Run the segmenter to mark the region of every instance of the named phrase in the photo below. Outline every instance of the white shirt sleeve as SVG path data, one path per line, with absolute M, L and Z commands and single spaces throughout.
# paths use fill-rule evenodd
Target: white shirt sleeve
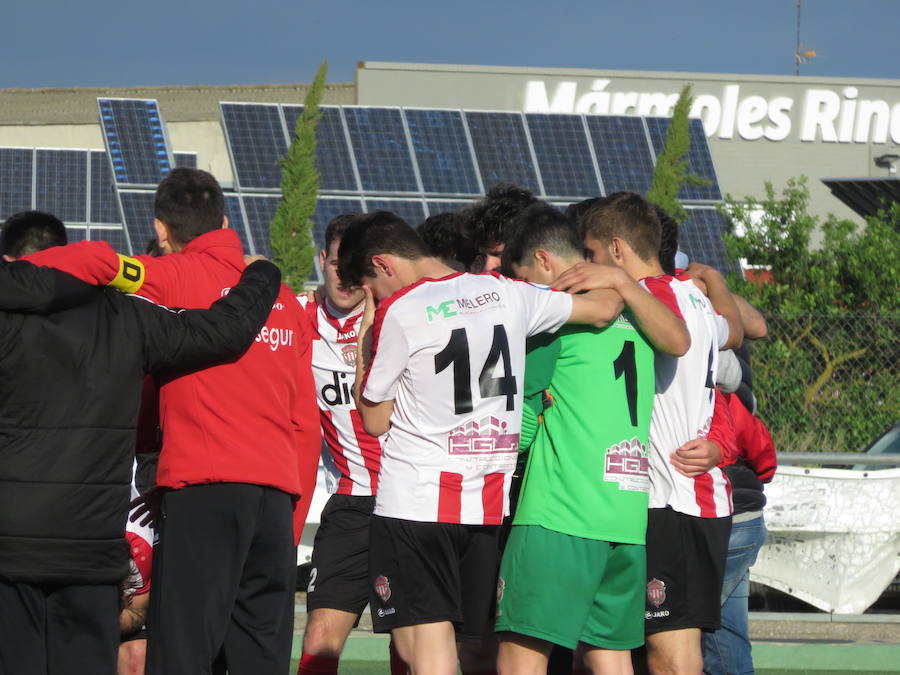
M 715 324 L 717 336 L 717 345 L 718 349 L 722 348 L 728 340 L 730 335 L 729 325 L 727 319 L 723 316 L 715 312 Z
M 377 312 L 373 326 L 373 355 L 364 382 L 363 397 L 374 404 L 395 399 L 400 378 L 407 367 L 409 359 L 409 345 L 403 328 L 397 317 L 396 306 L 392 304 L 384 314 Z
M 509 280 L 509 282 L 522 298 L 523 308 L 526 319 L 526 329 L 528 337 L 543 332 L 554 332 L 563 326 L 569 319 L 572 313 L 572 298 L 570 294 L 558 291 L 545 286 L 540 286 L 526 282 Z

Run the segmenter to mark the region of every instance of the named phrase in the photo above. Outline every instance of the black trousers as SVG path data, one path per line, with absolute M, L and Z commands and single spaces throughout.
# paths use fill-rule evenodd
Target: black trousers
M 101 675 L 115 675 L 119 642 L 119 589 L 116 584 L 94 585 L 65 585 L 10 583 L 0 579 L 0 675 L 82 675 L 86 673 Z
M 212 663 L 222 649 L 231 675 L 259 675 L 288 673 L 292 646 L 296 565 L 296 550 L 293 544 L 292 520 L 293 504 L 289 495 L 277 489 L 241 483 L 222 483 L 192 486 L 166 493 L 162 500 L 159 542 L 155 548 L 148 625 L 147 674 L 152 675 L 196 675 L 210 672 Z

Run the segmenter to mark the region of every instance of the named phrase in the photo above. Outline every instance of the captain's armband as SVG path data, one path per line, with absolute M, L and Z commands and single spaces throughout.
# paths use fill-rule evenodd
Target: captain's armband
M 142 262 L 134 258 L 120 254 L 117 254 L 119 261 L 119 268 L 116 275 L 108 285 L 124 293 L 136 293 L 141 287 L 145 280 L 145 268 Z

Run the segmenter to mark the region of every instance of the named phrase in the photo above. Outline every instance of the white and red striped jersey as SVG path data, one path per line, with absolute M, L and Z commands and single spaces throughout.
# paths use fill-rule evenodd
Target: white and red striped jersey
M 391 424 L 384 445 L 380 483 L 375 514 L 414 521 L 497 525 L 508 512 L 509 481 L 516 463 L 521 422 L 526 336 L 558 329 L 571 315 L 572 301 L 569 295 L 491 273 L 479 274 L 456 273 L 439 279 L 423 279 L 379 303 L 373 327 L 373 353 L 362 395 L 371 402 L 395 401 Z
M 320 302 L 310 302 L 304 294 L 297 297 L 313 324 L 312 365 L 317 395 L 322 435 L 322 454 L 327 490 L 332 493 L 370 497 L 376 493 L 381 460 L 381 446 L 378 439 L 365 432 L 361 419 L 353 401 L 351 390 L 355 377 L 357 338 L 362 312 L 342 314 L 328 307 L 327 300 Z
M 684 320 L 691 337 L 691 347 L 685 355 L 678 357 L 657 353 L 655 357 L 656 389 L 649 438 L 651 450 L 649 508 L 669 508 L 688 515 L 711 518 L 729 516 L 732 511 L 730 484 L 724 472 L 717 467 L 693 479 L 679 473 L 670 463 L 669 455 L 689 440 L 707 437 L 712 425 L 715 406 L 715 375 L 720 347 L 727 341 L 729 333 L 727 321 L 715 311 L 711 303 L 686 274 L 676 277 L 664 276 L 643 279 L 640 283 Z

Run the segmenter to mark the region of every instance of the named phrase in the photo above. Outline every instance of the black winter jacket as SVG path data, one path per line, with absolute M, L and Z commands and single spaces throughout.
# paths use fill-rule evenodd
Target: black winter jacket
M 270 262 L 257 262 L 247 268 L 240 283 L 208 310 L 170 310 L 141 299 L 91 287 L 55 270 L 18 262 L 0 265 L 0 578 L 10 582 L 79 584 L 118 583 L 127 573 L 128 552 L 124 532 L 129 501 L 136 423 L 144 374 L 162 370 L 196 368 L 233 358 L 247 349 L 267 318 L 279 290 L 280 272 Z M 22 312 L 55 312 L 44 316 Z

